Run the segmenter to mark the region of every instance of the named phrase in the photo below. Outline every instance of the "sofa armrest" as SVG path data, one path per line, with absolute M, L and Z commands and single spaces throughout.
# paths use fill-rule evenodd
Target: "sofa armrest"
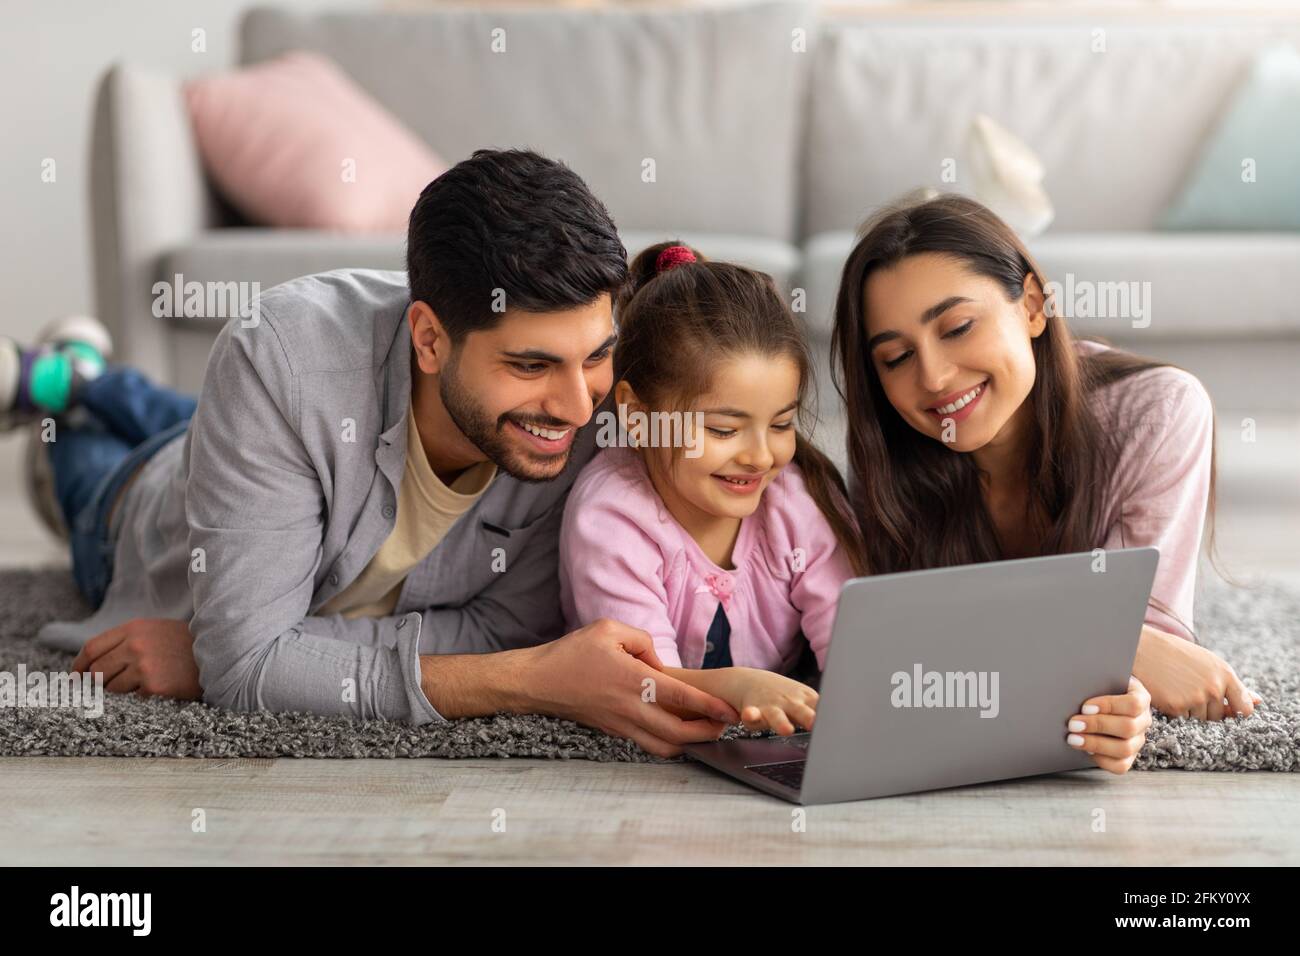
M 206 181 L 178 78 L 118 63 L 103 76 L 97 91 L 93 125 L 90 184 L 97 307 L 99 316 L 115 337 L 115 359 L 136 366 L 162 383 L 173 381 L 165 324 L 153 316 L 153 290 L 160 255 L 196 234 L 218 224 L 221 213 L 216 199 Z

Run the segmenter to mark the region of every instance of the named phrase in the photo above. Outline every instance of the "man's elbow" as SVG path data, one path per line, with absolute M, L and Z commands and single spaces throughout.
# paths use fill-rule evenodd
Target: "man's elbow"
M 244 713 L 260 710 L 254 683 L 251 679 L 248 669 L 226 665 L 219 666 L 207 665 L 199 661 L 199 682 L 202 689 L 202 699 L 205 704 L 221 710 Z

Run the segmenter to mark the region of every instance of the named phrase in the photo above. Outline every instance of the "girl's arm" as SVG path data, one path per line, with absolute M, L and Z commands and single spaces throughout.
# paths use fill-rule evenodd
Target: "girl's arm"
M 823 670 L 841 590 L 845 582 L 854 576 L 852 568 L 825 520 L 815 509 L 806 526 L 809 530 L 806 545 L 798 549 L 803 559 L 803 570 L 794 570 L 790 594 L 791 603 L 801 612 L 801 629 L 815 655 L 819 670 Z
M 836 537 L 833 528 L 808 490 L 802 471 L 792 464 L 780 477 L 781 487 L 767 490 L 766 494 L 774 497 L 774 512 L 769 518 L 765 553 L 775 575 L 789 582 L 788 602 L 800 615 L 800 630 L 814 653 L 819 670 L 823 670 L 841 589 L 844 583 L 854 576 L 852 565 Z
M 673 623 L 668 612 L 668 597 L 664 583 L 665 561 L 659 548 L 626 509 L 627 501 L 616 507 L 599 493 L 584 496 L 580 490 L 577 500 L 571 495 L 565 509 L 560 538 L 560 570 L 561 602 L 569 627 L 584 626 L 605 617 L 645 631 L 651 636 L 656 654 L 665 666 L 681 665 Z

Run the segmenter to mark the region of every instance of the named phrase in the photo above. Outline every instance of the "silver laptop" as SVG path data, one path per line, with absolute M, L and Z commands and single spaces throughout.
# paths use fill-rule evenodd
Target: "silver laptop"
M 687 745 L 686 754 L 765 792 L 804 805 L 848 801 L 1096 766 L 1090 757 L 1066 744 L 1066 724 L 1088 697 L 1126 692 L 1158 560 L 1158 549 L 1148 547 L 1027 559 L 852 579 L 841 590 L 813 731 L 788 737 L 742 739 Z

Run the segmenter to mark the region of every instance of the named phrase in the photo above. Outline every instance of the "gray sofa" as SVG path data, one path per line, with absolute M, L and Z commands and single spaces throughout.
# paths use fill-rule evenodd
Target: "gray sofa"
M 447 9 L 415 14 L 248 12 L 241 26 L 241 60 L 252 63 L 297 47 L 328 55 L 451 163 L 482 146 L 528 145 L 570 163 L 607 203 L 631 252 L 662 237 L 679 236 L 716 258 L 740 261 L 773 273 L 786 289 L 805 289 L 809 324 L 824 346 L 839 273 L 856 227 L 871 210 L 920 185 L 969 192 L 963 173 L 965 133 L 975 112 L 989 113 L 1039 152 L 1057 214 L 1051 228 L 1029 244 L 1052 279 L 1095 283 L 1150 282 L 1151 324 L 1136 329 L 1128 316 L 1075 316 L 1076 328 L 1183 363 L 1205 379 L 1221 408 L 1300 410 L 1300 393 L 1276 388 L 1300 366 L 1300 301 L 1288 289 L 1300 265 L 1300 233 L 1162 233 L 1156 225 L 1256 51 L 1282 38 L 1300 45 L 1297 17 L 1215 19 L 1194 15 L 1104 22 L 1037 15 L 1024 21 L 919 21 L 896 13 L 821 16 L 805 3 L 766 4 L 666 11 Z M 402 267 L 403 235 L 366 237 L 262 228 L 242 222 L 211 189 L 193 143 L 178 80 L 120 63 L 105 75 L 98 94 L 94 134 L 93 214 L 98 310 L 117 336 L 121 357 L 182 388 L 197 388 L 219 320 L 154 318 L 151 289 L 157 280 L 258 281 L 264 288 L 297 275 L 343 266 Z M 955 184 L 939 179 L 946 159 L 957 160 Z M 491 52 L 494 28 L 505 29 L 506 52 Z

